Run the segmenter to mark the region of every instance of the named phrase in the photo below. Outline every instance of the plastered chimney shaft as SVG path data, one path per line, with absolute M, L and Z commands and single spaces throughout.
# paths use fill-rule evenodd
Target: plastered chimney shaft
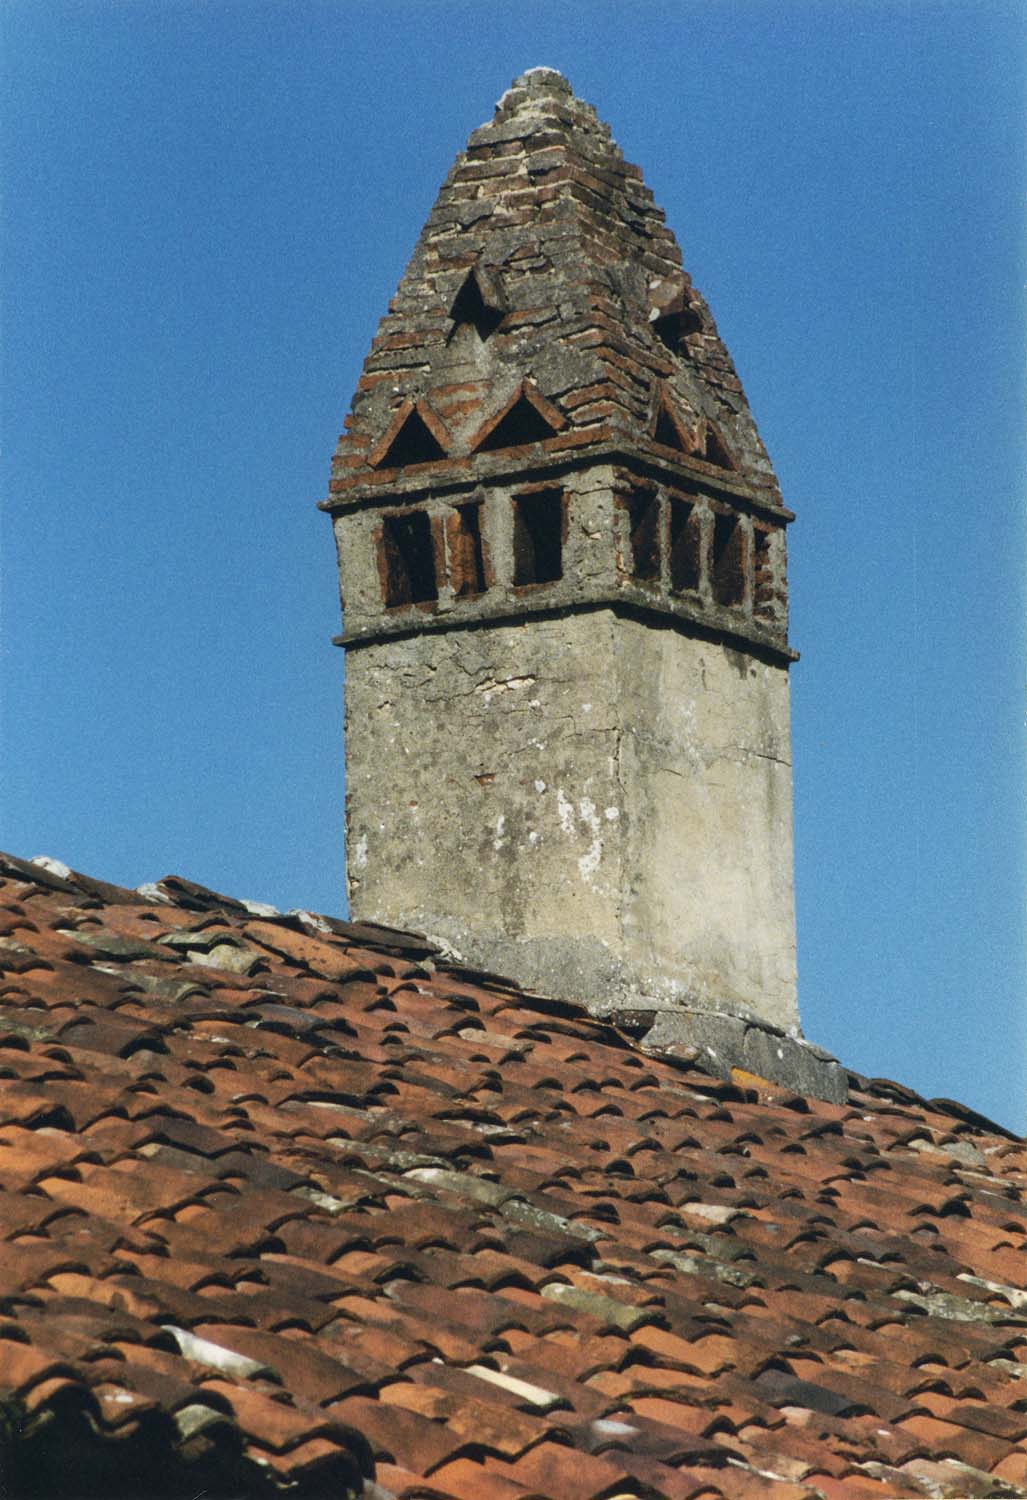
M 352 914 L 441 936 L 468 961 L 604 1012 L 646 1007 L 747 1015 L 796 1032 L 785 526 L 790 519 L 728 353 L 637 168 L 626 164 L 605 127 L 556 72 L 532 68 L 501 99 L 492 122 L 475 131 L 448 175 L 366 362 L 334 465 L 329 500 L 338 546 L 346 644 L 347 863 Z

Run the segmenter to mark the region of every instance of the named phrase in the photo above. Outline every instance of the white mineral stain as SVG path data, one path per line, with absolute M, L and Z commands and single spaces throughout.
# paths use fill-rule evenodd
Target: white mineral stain
M 536 792 L 540 794 L 544 793 L 546 790 L 546 784 L 544 780 L 536 779 L 534 785 Z
M 589 881 L 597 869 L 602 855 L 602 843 L 600 835 L 600 822 L 594 802 L 584 797 L 579 803 L 579 816 L 592 834 L 592 840 L 588 849 L 578 860 L 579 871 L 583 880 Z
M 579 858 L 578 863 L 579 871 L 583 880 L 590 881 L 600 863 L 602 852 L 602 845 L 601 840 L 597 838 L 590 845 L 586 853 Z
M 563 832 L 569 835 L 574 833 L 574 807 L 561 788 L 557 788 L 557 808 L 560 825 Z

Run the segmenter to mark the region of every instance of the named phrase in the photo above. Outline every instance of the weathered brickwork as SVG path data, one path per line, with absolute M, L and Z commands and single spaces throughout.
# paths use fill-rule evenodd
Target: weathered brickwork
M 365 365 L 334 461 L 328 500 L 338 546 L 347 664 L 347 821 L 349 898 L 355 915 L 430 931 L 470 961 L 609 1012 L 648 1006 L 673 1016 L 750 1016 L 797 1034 L 793 906 L 785 525 L 791 520 L 725 346 L 638 169 L 624 162 L 606 127 L 555 72 L 535 68 L 517 80 L 449 172 Z
M 474 450 L 484 427 L 522 393 L 525 380 L 542 408 L 536 428 L 514 450 L 539 445 L 534 457 L 583 452 L 605 443 L 627 443 L 632 454 L 672 462 L 714 480 L 733 473 L 766 504 L 780 505 L 777 484 L 733 367 L 705 302 L 682 268 L 680 251 L 637 167 L 628 165 L 591 107 L 574 97 L 564 79 L 548 70 L 531 70 L 505 94 L 491 123 L 476 130 L 445 181 L 402 281 L 374 340 L 334 462 L 331 495 L 343 501 L 369 488 L 383 494 L 401 470 L 447 457 L 446 474 L 481 472 Z M 399 431 L 412 416 L 410 443 L 390 452 Z

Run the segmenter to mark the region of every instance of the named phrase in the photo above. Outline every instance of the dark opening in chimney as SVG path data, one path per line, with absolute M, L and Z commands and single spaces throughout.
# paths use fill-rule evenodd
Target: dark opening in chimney
M 655 491 L 647 488 L 635 488 L 625 497 L 625 504 L 629 519 L 631 562 L 631 572 L 635 578 L 645 581 L 658 580 L 660 575 L 660 509 L 658 496 Z
M 514 496 L 514 585 L 538 584 L 559 580 L 562 576 L 563 498 L 561 489 L 547 488 Z
M 684 499 L 672 497 L 670 503 L 670 584 L 673 591 L 698 590 L 700 581 L 701 537 L 700 518 L 693 503 Z
M 702 330 L 702 319 L 691 306 L 686 305 L 679 310 L 656 317 L 652 320 L 652 328 L 664 345 L 673 353 L 679 353 L 686 336 Z
M 382 531 L 383 575 L 385 602 L 389 607 L 413 603 L 433 601 L 438 597 L 431 523 L 426 512 L 418 511 L 384 517 Z
M 418 411 L 413 408 L 379 461 L 379 467 L 399 467 L 437 460 L 446 456 L 445 451 Z
M 473 326 L 482 342 L 486 341 L 502 321 L 504 315 L 502 309 L 486 300 L 477 273 L 472 269 L 465 279 L 450 309 L 450 316 L 454 325 L 451 335 L 460 327 L 468 325 Z
M 706 433 L 703 455 L 707 462 L 727 470 L 733 470 L 735 465 L 730 453 L 719 433 L 712 423 L 708 423 Z
M 743 602 L 745 589 L 745 535 L 739 518 L 735 515 L 718 513 L 715 518 L 712 565 L 712 587 L 715 600 L 722 605 L 731 606 Z
M 675 420 L 666 404 L 662 404 L 659 410 L 654 431 L 654 440 L 661 445 L 682 453 L 688 453 L 688 447 L 684 440 L 678 424 Z
M 479 451 L 494 451 L 541 441 L 553 436 L 555 429 L 530 400 L 522 393 L 497 424 L 479 444 Z

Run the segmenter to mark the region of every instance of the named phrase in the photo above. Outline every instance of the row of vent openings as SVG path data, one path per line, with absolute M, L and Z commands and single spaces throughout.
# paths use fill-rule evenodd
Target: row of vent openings
M 473 329 L 483 343 L 502 325 L 505 315 L 505 299 L 493 276 L 475 266 L 466 276 L 449 309 L 449 316 L 453 324 L 449 337 L 453 338 L 466 328 Z M 678 354 L 687 348 L 685 341 L 692 334 L 702 331 L 703 321 L 698 309 L 684 295 L 680 294 L 664 313 L 653 312 L 650 319 L 653 331 L 669 351 Z
M 553 436 L 558 428 L 543 413 L 527 395 L 521 393 L 496 423 L 477 444 L 475 452 L 497 451 L 543 441 Z M 376 467 L 397 468 L 435 461 L 447 457 L 447 452 L 418 409 L 413 407 L 383 453 L 374 460 Z
M 701 423 L 694 438 L 689 436 L 668 401 L 664 398 L 658 407 L 653 432 L 654 441 L 662 446 L 680 453 L 689 458 L 699 458 L 717 467 L 730 471 L 736 468 L 735 462 L 718 430 L 712 422 L 705 420 Z
M 435 602 L 439 596 L 439 548 L 430 517 L 424 510 L 384 516 L 381 535 L 383 588 L 386 607 Z M 548 487 L 513 497 L 513 582 L 516 587 L 555 582 L 562 578 L 563 558 L 564 509 L 562 491 Z M 481 501 L 457 506 L 446 517 L 445 533 L 449 584 L 456 597 L 470 597 L 484 592 L 488 583 L 481 527 Z
M 565 420 L 554 406 L 525 384 L 502 411 L 481 429 L 472 443 L 472 452 L 493 452 L 542 442 L 556 435 Z M 374 467 L 396 468 L 436 461 L 448 457 L 443 440 L 449 441 L 444 424 L 430 412 L 413 405 L 407 410 L 393 436 L 386 436 L 371 456 Z M 652 434 L 655 442 L 688 458 L 698 458 L 725 470 L 734 470 L 735 463 L 715 425 L 707 420 L 702 421 L 695 435 L 688 434 L 665 398 L 658 407 Z
M 637 489 L 625 497 L 629 526 L 632 576 L 646 583 L 661 580 L 664 536 L 669 547 L 668 566 L 670 589 L 679 592 L 699 590 L 702 576 L 702 525 L 698 509 L 691 501 L 669 496 L 669 526 L 663 531 L 660 497 L 656 491 Z M 387 607 L 434 602 L 438 597 L 440 548 L 429 516 L 424 510 L 384 516 L 382 534 L 384 596 Z M 560 489 L 542 488 L 513 497 L 513 585 L 527 586 L 558 581 L 563 573 L 564 505 Z M 449 584 L 456 597 L 472 597 L 485 591 L 488 583 L 481 526 L 481 501 L 455 506 L 445 519 L 445 546 Z M 716 512 L 709 561 L 710 588 L 716 603 L 731 607 L 744 602 L 747 570 L 747 535 L 738 515 Z M 776 589 L 769 532 L 757 526 L 753 531 L 753 603 L 756 614 L 772 615 Z
M 744 602 L 746 578 L 746 533 L 739 517 L 728 513 L 715 513 L 709 571 L 711 591 L 717 604 L 735 606 Z M 644 582 L 659 582 L 662 572 L 663 531 L 660 498 L 656 491 L 638 489 L 624 498 L 628 515 L 632 576 Z M 702 572 L 702 521 L 694 503 L 669 496 L 669 583 L 675 592 L 699 590 Z M 776 586 L 770 548 L 771 534 L 759 527 L 753 529 L 754 557 L 754 610 L 759 615 L 771 615 L 773 610 Z

